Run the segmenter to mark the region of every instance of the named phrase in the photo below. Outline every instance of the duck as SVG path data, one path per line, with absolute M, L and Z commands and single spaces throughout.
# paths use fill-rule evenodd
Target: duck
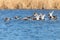
M 45 20 L 45 14 L 40 14 L 40 18 L 38 19 L 42 20 Z
M 7 17 L 5 19 L 4 17 L 4 21 L 8 22 L 9 21 L 12 19 Z
M 19 16 L 15 16 L 14 19 L 20 19 L 20 17 Z
M 34 13 L 32 19 L 33 20 L 39 20 L 39 17 L 38 13 Z
M 52 12 L 48 14 L 50 20 L 51 19 L 56 20 L 57 18 L 58 17 L 53 15 L 54 11 L 52 11 Z
M 39 13 L 41 14 L 34 13 L 34 17 L 31 19 L 36 20 L 44 20 L 45 18 L 45 14 Z
M 30 20 L 32 18 L 29 16 L 22 18 L 22 20 Z

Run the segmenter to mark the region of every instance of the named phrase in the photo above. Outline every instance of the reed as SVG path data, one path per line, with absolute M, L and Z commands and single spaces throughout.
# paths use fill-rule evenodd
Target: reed
M 60 9 L 60 0 L 0 0 L 0 9 Z

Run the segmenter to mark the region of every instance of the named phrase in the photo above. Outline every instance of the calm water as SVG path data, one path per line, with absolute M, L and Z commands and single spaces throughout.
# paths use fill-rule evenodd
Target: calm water
M 60 40 L 60 10 L 55 10 L 54 9 L 54 15 L 55 15 L 59 18 L 57 20 L 53 21 L 54 20 L 49 20 L 47 16 L 45 18 L 47 19 L 43 21 L 38 21 L 34 20 L 36 21 L 30 20 L 26 21 L 22 20 L 13 20 L 15 19 L 8 21 L 10 22 L 4 22 L 4 20 L 2 20 L 6 17 L 8 17 L 12 18 L 17 15 L 17 16 L 21 16 L 21 18 L 26 17 L 24 16 L 29 16 L 33 15 L 34 12 L 46 14 L 46 16 L 49 12 L 53 11 L 53 10 L 0 10 L 0 40 Z

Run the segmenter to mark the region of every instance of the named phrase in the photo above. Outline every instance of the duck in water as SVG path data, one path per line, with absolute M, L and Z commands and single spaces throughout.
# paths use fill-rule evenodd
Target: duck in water
M 22 18 L 22 20 L 30 20 L 32 18 L 29 16 Z
M 33 20 L 39 20 L 39 15 L 36 13 L 34 13 L 32 19 Z
M 20 19 L 20 17 L 19 16 L 15 16 L 14 19 Z
M 50 20 L 51 19 L 56 20 L 57 18 L 58 17 L 53 15 L 54 11 L 52 11 L 52 12 L 48 14 Z
M 40 18 L 38 19 L 42 20 L 45 20 L 45 14 L 40 14 Z
M 44 20 L 45 18 L 45 14 L 40 13 L 40 15 L 36 13 L 34 13 L 33 21 L 34 20 Z
M 9 21 L 12 19 L 7 17 L 5 19 L 4 17 L 4 21 L 8 22 Z

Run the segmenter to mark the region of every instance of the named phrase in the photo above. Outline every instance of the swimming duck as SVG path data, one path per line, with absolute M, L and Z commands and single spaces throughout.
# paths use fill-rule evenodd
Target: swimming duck
M 26 17 L 25 17 L 21 20 L 28 20 L 32 17 L 28 16 Z
M 58 17 L 53 15 L 54 11 L 52 11 L 52 12 L 48 14 L 50 20 L 51 19 L 56 20 L 57 18 Z
M 40 16 L 39 18 L 39 15 L 32 18 L 34 20 L 39 20 Z
M 38 19 L 42 20 L 45 20 L 45 14 L 40 14 L 40 18 Z
M 39 17 L 39 16 L 41 16 L 36 13 L 34 13 L 32 19 L 33 20 L 39 20 Z
M 32 16 L 28 16 L 26 17 L 30 19 L 31 17 Z
M 20 19 L 20 17 L 19 16 L 15 16 L 14 19 Z
M 40 15 L 36 13 L 34 13 L 34 17 L 31 19 L 36 20 L 44 20 L 45 18 L 45 14 L 40 13 Z
M 3 19 L 5 20 L 3 21 L 10 21 L 12 19 L 7 17 Z

